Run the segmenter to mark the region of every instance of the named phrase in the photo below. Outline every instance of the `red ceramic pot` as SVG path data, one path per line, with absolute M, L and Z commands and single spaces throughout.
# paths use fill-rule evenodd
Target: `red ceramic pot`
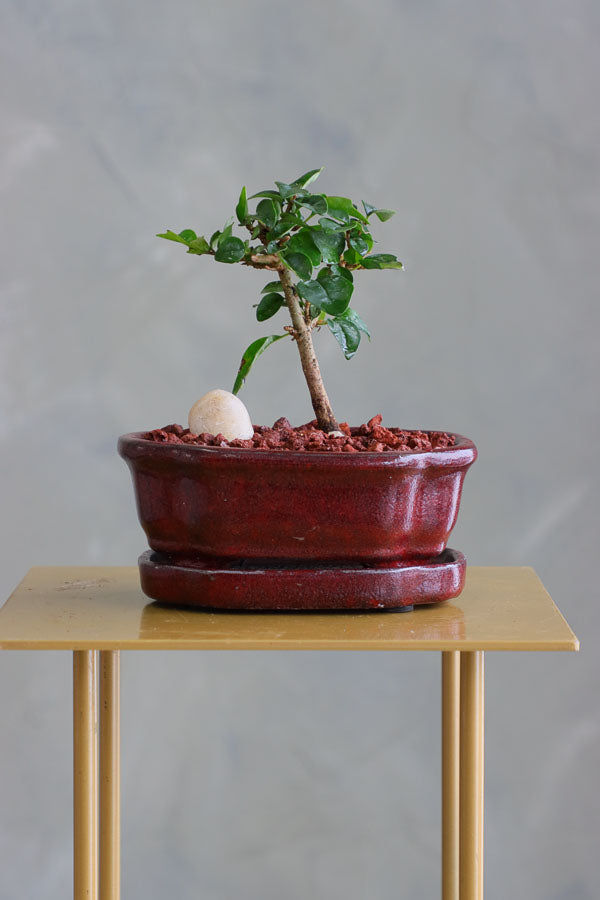
M 338 453 L 249 450 L 151 442 L 141 432 L 121 436 L 118 450 L 131 469 L 140 520 L 153 552 L 140 556 L 141 587 L 150 598 L 177 604 L 227 609 L 382 609 L 411 608 L 416 603 L 429 603 L 457 596 L 463 588 L 466 564 L 463 554 L 446 549 L 447 539 L 456 521 L 465 473 L 478 455 L 474 443 L 456 434 L 454 447 L 432 451 Z
M 456 520 L 465 473 L 478 455 L 474 443 L 457 434 L 455 446 L 433 451 L 333 453 L 249 450 L 151 442 L 138 432 L 121 436 L 118 449 L 132 472 L 140 521 L 153 550 L 183 564 L 199 560 L 269 560 L 352 561 L 375 564 L 431 559 L 441 554 Z

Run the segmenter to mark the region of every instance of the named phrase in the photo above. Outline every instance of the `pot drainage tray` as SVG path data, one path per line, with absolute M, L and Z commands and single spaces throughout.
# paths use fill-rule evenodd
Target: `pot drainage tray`
M 250 560 L 186 562 L 152 551 L 145 552 L 139 559 L 142 590 L 149 598 L 169 604 L 207 609 L 265 611 L 384 610 L 411 610 L 414 605 L 435 603 L 455 597 L 460 593 L 464 585 L 466 562 L 464 555 L 458 551 L 447 549 L 434 559 L 373 565 L 354 563 L 320 563 Z

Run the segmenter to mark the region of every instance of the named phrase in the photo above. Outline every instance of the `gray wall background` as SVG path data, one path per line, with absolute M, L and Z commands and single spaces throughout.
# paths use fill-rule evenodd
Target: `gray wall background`
M 153 235 L 166 227 L 212 231 L 231 213 L 242 183 L 255 190 L 325 163 L 320 189 L 394 207 L 399 214 L 377 230 L 382 249 L 397 250 L 407 272 L 365 273 L 355 303 L 375 333 L 353 361 L 345 362 L 330 335 L 321 335 L 318 351 L 338 415 L 357 423 L 381 411 L 389 424 L 455 429 L 476 439 L 481 458 L 467 478 L 460 519 L 451 542 L 477 564 L 533 564 L 583 641 L 581 655 L 489 655 L 487 667 L 487 763 L 486 880 L 489 899 L 588 900 L 598 897 L 598 757 L 600 730 L 597 653 L 598 369 L 597 259 L 599 211 L 599 6 L 591 2 L 439 0 L 221 3 L 15 0 L 3 3 L 1 189 L 5 233 L 1 244 L 0 461 L 2 476 L 2 592 L 5 597 L 32 564 L 133 564 L 144 546 L 127 471 L 114 449 L 118 433 L 181 420 L 197 397 L 215 385 L 229 388 L 243 346 L 264 331 L 252 318 L 262 275 L 188 256 Z M 233 900 L 430 898 L 438 894 L 439 662 L 435 655 L 273 654 L 123 654 L 123 897 Z M 68 654 L 0 654 L 1 754 L 0 897 L 52 900 L 69 896 L 71 880 L 70 661 Z M 258 364 L 242 395 L 256 422 L 312 417 L 292 348 L 276 346 Z

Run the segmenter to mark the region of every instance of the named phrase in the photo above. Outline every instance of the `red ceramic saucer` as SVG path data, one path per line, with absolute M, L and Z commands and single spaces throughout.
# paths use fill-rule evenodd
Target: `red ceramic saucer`
M 407 561 L 377 565 L 354 563 L 319 563 L 272 561 L 264 564 L 257 560 L 186 562 L 150 550 L 140 556 L 139 563 L 142 589 L 149 598 L 169 604 L 207 609 L 261 611 L 392 610 L 408 611 L 418 604 L 431 604 L 458 596 L 464 585 L 466 562 L 464 555 L 458 551 L 447 549 L 431 560 Z

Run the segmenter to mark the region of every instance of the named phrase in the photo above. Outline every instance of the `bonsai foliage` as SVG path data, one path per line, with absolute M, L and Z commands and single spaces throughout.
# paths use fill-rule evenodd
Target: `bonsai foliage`
M 238 224 L 250 234 L 245 240 L 233 234 L 233 216 L 208 239 L 189 229 L 176 233 L 169 230 L 157 236 L 185 245 L 189 254 L 213 256 L 217 262 L 243 265 L 276 273 L 277 279 L 266 283 L 255 309 L 258 322 L 269 320 L 284 308 L 292 322 L 283 326 L 282 332 L 262 337 L 251 343 L 244 352 L 232 392 L 237 394 L 256 359 L 273 343 L 287 337 L 296 342 L 318 424 L 325 432 L 336 431 L 338 426 L 324 387 L 313 343 L 313 332 L 325 326 L 336 339 L 347 359 L 352 358 L 359 347 L 362 332 L 370 338 L 368 328 L 350 303 L 354 289 L 354 271 L 362 269 L 401 269 L 402 265 L 393 254 L 372 252 L 374 244 L 370 231 L 371 216 L 385 222 L 394 214 L 392 210 L 374 207 L 364 202 L 362 213 L 349 198 L 312 192 L 309 188 L 323 168 L 310 171 L 290 183 L 275 182 L 277 189 L 260 191 L 248 198 L 243 187 L 235 210 Z M 250 211 L 248 200 L 257 200 L 255 211 Z

